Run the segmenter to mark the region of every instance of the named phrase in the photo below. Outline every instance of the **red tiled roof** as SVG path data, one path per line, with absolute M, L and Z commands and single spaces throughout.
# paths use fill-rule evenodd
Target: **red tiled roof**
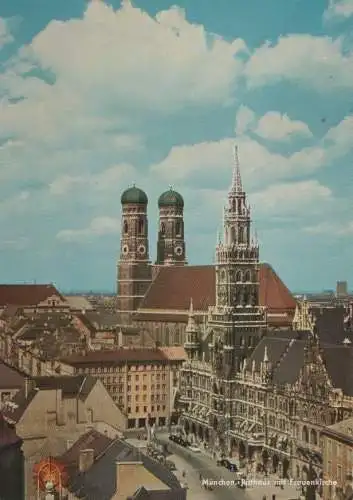
M 11 305 L 24 306 L 35 306 L 39 303 L 54 295 L 58 296 L 61 300 L 65 300 L 58 291 L 52 284 L 0 284 L 0 307 Z
M 170 361 L 182 361 L 187 360 L 187 355 L 185 350 L 183 346 L 171 346 L 167 347 L 161 347 L 159 348 L 165 355 Z
M 274 270 L 269 264 L 260 264 L 260 305 L 266 306 L 268 308 L 268 312 L 276 312 L 280 310 L 291 310 L 294 312 L 297 304 L 292 294 Z
M 154 322 L 173 323 L 187 323 L 188 319 L 188 314 L 162 314 L 158 309 L 152 312 L 139 312 L 134 315 L 134 320 L 141 322 L 146 322 L 150 321 Z
M 61 360 L 70 365 L 101 363 L 120 363 L 153 362 L 161 361 L 164 362 L 168 362 L 168 358 L 159 348 L 145 348 L 147 349 L 139 348 L 122 348 L 115 350 L 105 350 L 91 351 L 84 355 L 73 355 Z
M 215 266 L 202 266 L 166 267 L 161 267 L 156 277 L 143 300 L 139 309 L 139 313 L 143 313 L 146 310 L 151 310 L 155 309 L 156 313 L 162 310 L 167 311 L 187 311 L 189 308 L 190 298 L 193 298 L 194 311 L 207 311 L 208 307 L 215 304 Z M 273 312 L 281 310 L 294 310 L 296 306 L 296 302 L 291 293 L 269 264 L 260 264 L 260 305 L 267 306 L 269 312 Z

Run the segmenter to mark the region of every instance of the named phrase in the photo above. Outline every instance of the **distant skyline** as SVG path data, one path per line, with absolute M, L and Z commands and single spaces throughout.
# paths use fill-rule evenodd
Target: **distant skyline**
M 170 184 L 185 198 L 185 223 L 188 261 L 192 264 L 207 264 L 213 262 L 217 233 L 222 223 L 222 208 L 231 179 L 234 143 L 238 144 L 243 183 L 252 207 L 253 225 L 259 236 L 261 260 L 270 263 L 291 291 L 335 289 L 336 280 L 347 280 L 350 289 L 353 285 L 353 138 L 353 0 L 307 2 L 303 0 L 220 0 L 216 2 L 185 0 L 92 1 L 2 0 L 0 10 L 0 282 L 53 282 L 61 290 L 115 290 L 121 213 L 120 196 L 123 190 L 134 182 L 148 194 L 151 261 L 156 257 L 157 198 Z

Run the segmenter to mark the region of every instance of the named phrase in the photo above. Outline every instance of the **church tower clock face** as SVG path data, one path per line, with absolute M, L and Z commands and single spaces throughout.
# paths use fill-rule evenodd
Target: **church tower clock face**
M 145 255 L 146 251 L 146 247 L 144 245 L 140 245 L 138 248 L 138 253 L 141 255 Z
M 175 255 L 180 256 L 183 254 L 183 248 L 180 246 L 176 246 L 174 250 Z
M 127 255 L 129 253 L 129 249 L 128 245 L 124 245 L 122 249 L 122 251 L 123 255 Z

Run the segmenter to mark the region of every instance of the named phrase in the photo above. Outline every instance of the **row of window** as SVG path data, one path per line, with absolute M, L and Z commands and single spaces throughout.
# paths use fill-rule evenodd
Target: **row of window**
M 156 377 L 156 378 L 158 381 L 161 377 L 163 381 L 164 380 L 166 379 L 166 374 L 156 374 L 156 375 L 152 373 L 150 376 L 152 380 Z M 134 377 L 135 381 L 139 381 L 139 376 L 137 373 Z M 142 376 L 143 380 L 146 380 L 147 378 L 147 374 L 143 374 Z M 132 380 L 132 376 L 130 375 L 128 375 L 128 381 L 130 381 Z
M 96 366 L 98 367 L 82 368 L 76 368 L 76 372 L 80 374 L 89 373 L 93 374 L 98 373 L 116 373 L 114 372 L 122 373 L 126 371 L 126 366 Z M 165 365 L 141 365 L 135 366 L 134 365 L 127 367 L 128 372 L 129 371 L 165 371 L 166 367 Z M 161 377 L 157 373 L 157 378 Z M 165 378 L 165 374 L 161 376 Z M 151 376 L 154 377 L 153 373 Z
M 156 405 L 156 408 L 153 404 L 151 407 L 151 412 L 155 412 L 156 411 L 158 412 L 162 410 L 162 411 L 166 411 L 166 405 Z M 139 406 L 134 407 L 135 413 L 140 413 L 138 412 L 142 411 L 142 407 L 141 406 L 141 411 Z M 144 406 L 143 408 L 143 413 L 148 414 L 149 411 L 147 406 Z M 131 412 L 132 408 L 130 407 L 129 406 L 127 410 L 128 414 L 131 414 L 132 410 Z

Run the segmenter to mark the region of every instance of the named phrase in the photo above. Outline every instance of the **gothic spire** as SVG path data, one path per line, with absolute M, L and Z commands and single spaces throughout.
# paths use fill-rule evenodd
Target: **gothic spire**
M 266 363 L 269 361 L 268 354 L 267 346 L 265 346 L 264 353 L 264 355 L 263 362 Z
M 242 183 L 241 179 L 240 168 L 238 152 L 238 147 L 239 146 L 235 145 L 234 150 L 234 164 L 232 178 L 232 182 L 231 191 L 235 194 L 239 194 L 243 192 Z
M 193 301 L 191 297 L 190 302 L 190 304 L 188 317 L 188 321 L 186 329 L 186 332 L 196 332 L 197 330 L 197 326 L 195 320 L 193 306 Z

